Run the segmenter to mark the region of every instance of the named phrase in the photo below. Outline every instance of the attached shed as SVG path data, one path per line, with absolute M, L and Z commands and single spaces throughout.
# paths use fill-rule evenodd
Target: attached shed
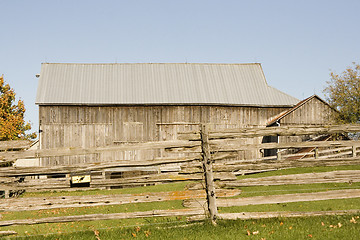
M 277 126 L 282 125 L 280 126 L 293 125 L 323 125 L 330 124 L 332 121 L 333 115 L 336 111 L 326 102 L 317 95 L 312 96 L 307 98 L 301 101 L 292 108 L 276 116 L 270 120 L 267 124 L 267 126 L 272 126 L 276 125 Z
M 261 65 L 257 63 L 245 64 L 169 63 L 101 64 L 42 63 L 36 101 L 39 106 L 40 148 L 45 149 L 64 147 L 98 147 L 122 143 L 167 140 L 176 139 L 178 131 L 193 130 L 197 129 L 199 123 L 208 123 L 214 129 L 241 127 L 253 127 L 266 126 L 268 119 L 292 108 L 298 103 L 297 99 L 269 86 L 266 81 Z M 158 151 L 130 151 L 132 152 L 88 156 L 70 157 L 62 157 L 41 159 L 41 166 L 65 165 L 88 162 L 111 161 L 123 159 L 132 160 L 151 158 L 164 154 Z M 255 157 L 252 152 L 247 155 L 242 157 Z
M 267 127 L 287 126 L 306 125 L 314 125 L 312 126 L 321 125 L 326 125 L 331 124 L 333 120 L 333 115 L 337 112 L 331 106 L 317 95 L 314 95 L 301 101 L 292 108 L 270 119 L 267 123 Z M 263 139 L 263 143 L 274 142 L 299 142 L 309 140 L 316 136 L 302 136 L 300 137 L 294 136 L 286 137 L 268 136 Z M 264 150 L 264 156 L 271 156 L 276 155 L 277 150 L 275 149 Z

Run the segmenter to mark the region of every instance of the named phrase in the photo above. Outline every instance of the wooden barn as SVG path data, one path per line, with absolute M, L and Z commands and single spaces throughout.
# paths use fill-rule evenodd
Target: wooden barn
M 248 64 L 169 63 L 89 64 L 56 63 L 42 63 L 37 93 L 36 103 L 39 107 L 40 149 L 46 149 L 64 147 L 80 147 L 84 148 L 106 146 L 114 144 L 177 139 L 177 132 L 197 129 L 199 123 L 207 123 L 214 129 L 241 127 L 257 127 L 280 121 L 285 123 L 286 119 L 297 119 L 299 124 L 313 123 L 327 121 L 325 116 L 316 111 L 328 105 L 316 96 L 310 98 L 299 103 L 299 100 L 268 85 L 260 64 L 256 63 Z M 109 154 L 100 154 L 89 156 L 47 158 L 40 161 L 41 166 L 62 165 L 102 161 L 149 159 L 166 153 L 155 151 L 137 151 Z M 256 157 L 253 152 L 241 157 Z M 311 110 L 312 105 L 315 109 Z

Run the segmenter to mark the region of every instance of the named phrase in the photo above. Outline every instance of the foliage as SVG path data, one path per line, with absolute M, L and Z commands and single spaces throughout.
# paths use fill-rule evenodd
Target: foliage
M 340 123 L 356 123 L 360 121 L 360 65 L 355 63 L 354 62 L 352 67 L 348 67 L 341 75 L 331 72 L 331 79 L 327 82 L 328 86 L 324 89 L 324 93 L 327 94 L 327 100 L 330 104 L 333 107 L 339 111 L 339 115 L 337 115 L 336 120 Z
M 31 129 L 30 123 L 25 122 L 24 117 L 25 109 L 24 102 L 20 100 L 15 104 L 15 93 L 13 89 L 4 81 L 4 77 L 0 75 L 0 137 L 0 141 L 12 140 L 27 139 L 32 139 L 36 138 L 36 133 L 25 134 L 25 132 Z

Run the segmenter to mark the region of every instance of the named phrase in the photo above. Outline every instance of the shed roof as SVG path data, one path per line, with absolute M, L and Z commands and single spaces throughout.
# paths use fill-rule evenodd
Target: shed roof
M 180 105 L 227 105 L 250 106 L 294 106 L 299 100 L 272 87 L 268 86 L 260 63 L 239 64 L 178 63 L 133 63 L 91 64 L 69 63 L 42 63 L 36 99 L 36 104 L 41 105 L 131 105 L 135 104 Z

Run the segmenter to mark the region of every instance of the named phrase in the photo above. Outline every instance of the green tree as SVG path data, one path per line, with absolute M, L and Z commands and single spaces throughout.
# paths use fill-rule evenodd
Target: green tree
M 15 95 L 16 95 L 14 91 L 9 85 L 5 83 L 3 75 L 0 78 L 0 137 L 0 141 L 12 140 L 27 139 L 32 139 L 36 138 L 36 133 L 25 134 L 27 133 L 25 132 L 31 129 L 31 123 L 25 122 L 24 118 L 25 108 L 24 103 L 21 99 L 16 103 Z
M 331 78 L 330 81 L 327 81 L 328 86 L 324 90 L 325 95 L 326 93 L 326 98 L 329 103 L 334 109 L 338 110 L 338 114 L 335 116 L 335 120 L 339 123 L 358 123 L 360 120 L 360 65 L 353 62 L 353 66 L 348 67 L 341 75 L 339 75 L 333 72 L 330 73 Z

